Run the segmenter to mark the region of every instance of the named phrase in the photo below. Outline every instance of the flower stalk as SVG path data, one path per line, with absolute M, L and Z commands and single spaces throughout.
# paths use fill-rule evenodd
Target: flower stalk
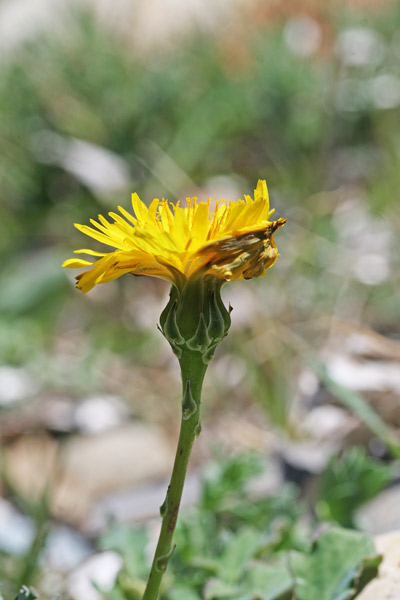
M 200 406 L 202 386 L 207 366 L 202 359 L 202 353 L 188 349 L 184 349 L 179 360 L 181 369 L 182 383 L 182 410 L 181 427 L 173 469 L 165 500 L 160 509 L 162 520 L 161 530 L 146 588 L 142 600 L 157 600 L 163 575 L 174 550 L 173 537 L 180 505 L 185 478 L 191 452 L 195 438 L 200 433 Z
M 220 295 L 222 282 L 210 277 L 199 277 L 180 281 L 178 286 L 172 286 L 169 301 L 160 318 L 160 330 L 169 342 L 180 364 L 182 383 L 182 404 L 181 427 L 173 469 L 165 500 L 160 509 L 162 520 L 161 530 L 143 600 L 157 600 L 163 575 L 174 550 L 173 537 L 180 505 L 182 493 L 190 456 L 195 438 L 200 432 L 200 409 L 202 385 L 208 364 L 218 344 L 227 334 L 230 324 L 230 311 L 225 308 Z

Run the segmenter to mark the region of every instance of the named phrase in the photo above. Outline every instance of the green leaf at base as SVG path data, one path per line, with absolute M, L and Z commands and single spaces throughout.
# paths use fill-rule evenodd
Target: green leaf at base
M 351 600 L 377 573 L 377 568 L 381 560 L 376 554 L 373 543 L 368 537 L 360 532 L 336 528 L 332 528 L 321 535 L 316 542 L 310 555 L 297 553 L 291 558 L 291 569 L 295 578 L 295 600 Z

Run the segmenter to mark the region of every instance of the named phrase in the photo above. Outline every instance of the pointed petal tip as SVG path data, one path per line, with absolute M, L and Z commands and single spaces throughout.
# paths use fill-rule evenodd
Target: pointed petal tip
M 94 265 L 93 264 L 92 262 L 77 258 L 71 258 L 73 259 L 68 259 L 63 262 L 62 267 L 73 268 L 80 268 L 90 266 Z
M 266 180 L 259 179 L 257 183 L 256 189 L 254 191 L 254 200 L 264 200 L 269 203 L 269 195 Z
M 131 195 L 132 206 L 133 205 L 136 203 L 143 203 L 139 196 L 136 192 L 133 192 Z

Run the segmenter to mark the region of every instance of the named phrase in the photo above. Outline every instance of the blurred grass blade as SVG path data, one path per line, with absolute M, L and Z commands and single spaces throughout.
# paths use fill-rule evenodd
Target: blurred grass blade
M 394 432 L 365 400 L 360 394 L 341 385 L 330 376 L 326 367 L 321 363 L 314 359 L 310 359 L 310 366 L 318 376 L 320 380 L 336 399 L 340 401 L 343 405 L 360 419 L 377 437 L 383 441 L 395 458 L 400 458 L 400 444 Z
M 61 268 L 61 264 L 64 257 L 52 248 L 38 251 L 23 260 L 16 259 L 12 264 L 7 264 L 7 269 L 0 275 L 0 313 L 13 316 L 28 313 L 38 305 L 47 306 L 53 301 L 56 294 L 68 289 L 67 279 Z

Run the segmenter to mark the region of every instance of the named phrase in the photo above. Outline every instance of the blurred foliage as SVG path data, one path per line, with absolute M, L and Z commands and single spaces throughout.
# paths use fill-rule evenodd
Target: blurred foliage
M 22 586 L 21 589 L 17 595 L 15 599 L 16 600 L 34 600 L 38 598 L 37 593 L 31 588 L 26 587 L 28 586 Z
M 1 477 L 2 483 L 13 497 L 17 507 L 25 517 L 32 525 L 32 532 L 31 541 L 27 545 L 26 551 L 22 553 L 6 551 L 4 547 L 0 549 L 0 581 L 3 585 L 7 596 L 11 589 L 22 588 L 14 600 L 34 600 L 37 596 L 35 591 L 25 585 L 28 582 L 37 581 L 42 575 L 41 557 L 46 544 L 51 526 L 51 516 L 49 506 L 49 490 L 46 490 L 40 498 L 36 500 L 22 496 L 14 487 L 2 465 L 1 466 Z M 21 529 L 23 538 L 23 531 L 27 526 L 20 523 L 15 532 L 18 547 L 18 538 L 21 538 Z
M 358 447 L 353 447 L 347 451 L 340 457 L 333 457 L 325 469 L 320 482 L 319 501 L 317 508 L 320 512 L 321 518 L 333 521 L 345 527 L 355 527 L 355 513 L 357 509 L 377 495 L 393 478 L 393 468 L 369 457 L 363 449 Z
M 219 458 L 207 468 L 203 477 L 201 496 L 197 506 L 184 512 L 178 524 L 175 550 L 166 577 L 164 600 L 203 599 L 250 600 L 288 600 L 294 596 L 300 600 L 338 600 L 345 597 L 353 598 L 375 574 L 381 559 L 375 555 L 373 543 L 362 533 L 334 527 L 318 534 L 316 543 L 310 544 L 311 532 L 317 525 L 307 523 L 305 507 L 294 487 L 285 486 L 278 495 L 256 500 L 249 493 L 249 483 L 267 467 L 257 455 L 239 455 L 231 458 Z M 124 556 L 126 566 L 120 574 L 112 599 L 140 600 L 146 575 L 145 544 L 142 530 L 129 530 L 118 525 L 101 539 L 102 548 L 116 550 Z M 331 486 L 332 506 L 344 483 L 339 475 Z M 329 478 L 329 469 L 324 475 L 324 482 Z
M 307 504 L 301 497 L 299 488 L 293 484 L 284 484 L 278 493 L 266 494 L 256 485 L 269 469 L 267 460 L 258 454 L 217 455 L 202 473 L 199 499 L 196 505 L 182 511 L 177 527 L 175 539 L 176 547 L 166 574 L 163 598 L 167 600 L 199 599 L 260 600 L 290 600 L 294 589 L 299 600 L 325 599 L 330 600 L 354 596 L 376 573 L 380 560 L 375 554 L 372 541 L 361 532 L 340 528 L 337 524 L 353 527 L 355 510 L 362 504 L 376 495 L 388 483 L 392 473 L 390 468 L 371 459 L 361 450 L 354 448 L 331 460 L 322 475 L 315 502 L 320 517 L 311 520 Z M 147 527 L 132 527 L 115 521 L 96 543 L 99 550 L 116 552 L 122 556 L 124 565 L 117 578 L 114 589 L 105 593 L 108 600 L 141 600 L 149 567 L 148 545 L 149 539 Z M 19 580 L 21 565 L 26 580 L 40 582 L 40 551 L 45 541 L 43 534 L 43 504 L 39 517 L 36 509 L 37 531 L 29 551 L 15 566 L 16 579 L 9 570 L 6 591 L 12 589 L 9 582 Z M 336 525 L 326 529 L 325 519 Z
M 340 600 L 344 598 L 353 599 L 371 578 L 376 576 L 378 567 L 381 561 L 379 556 L 374 555 L 374 545 L 366 536 L 357 532 L 337 528 L 333 528 L 320 536 L 310 554 L 296 555 L 291 564 L 295 578 L 295 592 L 297 600 Z M 365 579 L 365 572 L 369 572 L 369 578 Z

